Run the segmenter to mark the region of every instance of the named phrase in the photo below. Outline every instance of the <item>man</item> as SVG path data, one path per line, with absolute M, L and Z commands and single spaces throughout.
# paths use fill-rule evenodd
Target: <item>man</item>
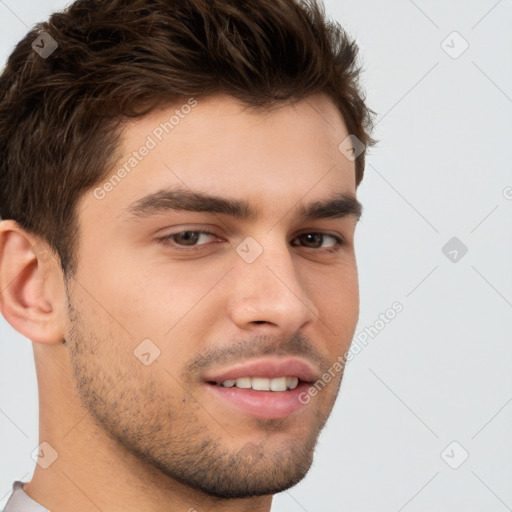
M 316 440 L 329 415 L 341 383 L 343 355 L 349 347 L 358 317 L 358 285 L 353 236 L 361 208 L 355 193 L 363 175 L 365 148 L 371 144 L 372 113 L 366 106 L 358 83 L 357 48 L 338 25 L 327 21 L 320 5 L 289 0 L 79 0 L 30 32 L 14 49 L 0 80 L 0 307 L 6 320 L 33 343 L 40 398 L 39 459 L 31 482 L 16 482 L 6 511 L 217 511 L 270 511 L 272 495 L 299 483 L 311 465 Z

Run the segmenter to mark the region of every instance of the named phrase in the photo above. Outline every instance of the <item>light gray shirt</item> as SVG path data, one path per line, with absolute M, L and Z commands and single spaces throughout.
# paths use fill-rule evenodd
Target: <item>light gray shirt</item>
M 27 482 L 15 481 L 13 484 L 13 491 L 9 499 L 3 512 L 51 512 L 39 504 L 27 495 L 23 489 L 23 485 Z

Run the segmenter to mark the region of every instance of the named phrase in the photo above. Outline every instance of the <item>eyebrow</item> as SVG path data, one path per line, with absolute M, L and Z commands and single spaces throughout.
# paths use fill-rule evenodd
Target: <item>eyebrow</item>
M 163 189 L 145 196 L 134 202 L 124 209 L 122 214 L 126 220 L 146 218 L 171 211 L 203 212 L 226 215 L 241 220 L 255 220 L 258 216 L 256 211 L 246 202 L 242 200 L 221 197 L 197 191 L 193 191 L 180 188 L 173 189 Z M 352 216 L 359 220 L 362 213 L 362 205 L 352 194 L 338 193 L 324 200 L 319 200 L 306 205 L 300 205 L 295 208 L 296 214 L 301 221 Z

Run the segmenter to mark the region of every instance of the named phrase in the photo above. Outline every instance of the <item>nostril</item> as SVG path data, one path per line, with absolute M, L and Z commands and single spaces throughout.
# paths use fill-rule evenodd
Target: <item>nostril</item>
M 250 322 L 254 324 L 267 324 L 270 326 L 277 326 L 277 324 L 272 322 L 269 320 L 254 320 Z

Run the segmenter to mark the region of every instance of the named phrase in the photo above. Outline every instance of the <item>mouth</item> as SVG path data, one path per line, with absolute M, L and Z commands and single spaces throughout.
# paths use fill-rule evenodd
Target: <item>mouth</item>
M 300 401 L 301 393 L 307 390 L 317 378 L 317 373 L 311 365 L 301 360 L 289 358 L 273 359 L 266 358 L 235 366 L 225 371 L 204 377 L 204 381 L 212 398 L 218 405 L 229 409 L 231 413 L 235 412 L 256 417 L 262 419 L 283 419 L 288 417 L 304 408 L 306 404 Z
M 228 379 L 221 382 L 209 382 L 209 384 L 217 385 L 221 387 L 230 388 L 235 387 L 241 389 L 252 389 L 256 391 L 268 391 L 279 392 L 290 391 L 296 388 L 301 381 L 297 376 L 287 377 L 283 376 L 283 377 L 270 378 L 260 377 L 242 377 L 235 379 Z

